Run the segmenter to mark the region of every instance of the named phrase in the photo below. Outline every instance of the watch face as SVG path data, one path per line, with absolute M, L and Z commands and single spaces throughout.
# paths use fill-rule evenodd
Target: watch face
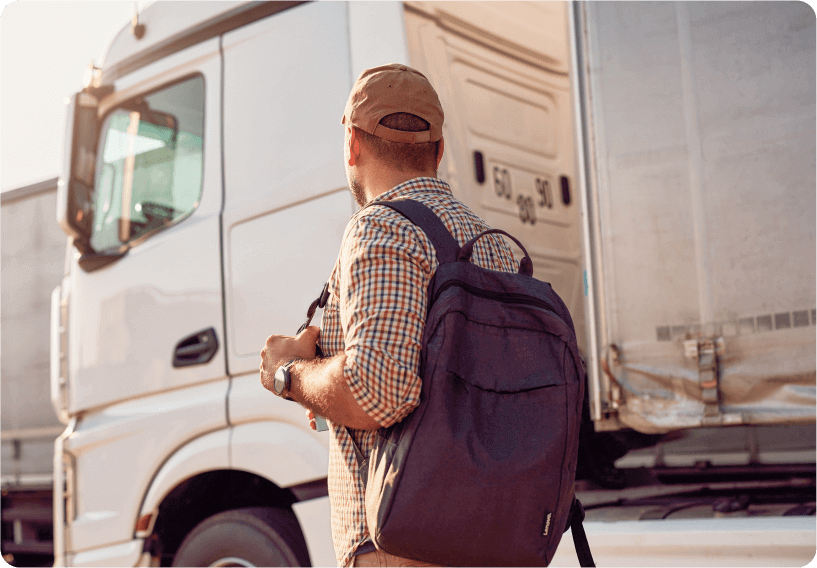
M 283 367 L 279 367 L 275 374 L 273 384 L 273 389 L 275 393 L 280 396 L 284 391 L 286 384 L 286 379 L 284 373 L 286 372 Z

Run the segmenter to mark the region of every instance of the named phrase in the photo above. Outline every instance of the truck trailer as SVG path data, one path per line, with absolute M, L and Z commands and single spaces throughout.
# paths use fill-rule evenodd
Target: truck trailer
M 2 406 L 0 410 L 2 447 L 0 466 L 2 470 L 2 542 L 0 546 L 4 559 L 14 564 L 42 565 L 53 560 L 52 527 L 52 469 L 54 440 L 64 429 L 55 415 L 50 400 L 50 349 L 49 336 L 51 291 L 62 279 L 66 254 L 66 237 L 54 220 L 58 179 L 52 178 L 4 191 L 0 198 L 2 238 L 2 303 L 0 310 L 2 325 Z

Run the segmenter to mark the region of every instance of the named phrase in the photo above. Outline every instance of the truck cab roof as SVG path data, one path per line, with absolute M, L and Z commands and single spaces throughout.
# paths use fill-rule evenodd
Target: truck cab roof
M 246 2 L 224 1 L 200 2 L 165 1 L 152 3 L 139 12 L 136 21 L 125 25 L 116 35 L 107 49 L 101 65 L 103 83 L 109 84 L 123 75 L 170 54 L 224 33 L 253 21 L 287 9 L 303 2 L 297 1 L 269 2 Z M 135 24 L 144 27 L 136 31 Z

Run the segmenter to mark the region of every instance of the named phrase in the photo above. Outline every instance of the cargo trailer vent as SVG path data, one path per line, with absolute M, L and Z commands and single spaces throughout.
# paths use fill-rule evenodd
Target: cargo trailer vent
M 716 335 L 733 336 L 795 328 L 814 326 L 817 319 L 817 310 L 813 309 L 753 316 L 740 318 L 734 321 L 715 323 Z M 701 336 L 702 326 L 698 324 L 684 325 L 660 326 L 656 327 L 656 341 L 671 341 L 677 339 L 687 339 Z

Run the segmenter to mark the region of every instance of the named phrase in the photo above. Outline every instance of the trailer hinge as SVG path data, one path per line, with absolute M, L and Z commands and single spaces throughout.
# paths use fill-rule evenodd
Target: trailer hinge
M 701 399 L 704 404 L 704 413 L 702 419 L 702 425 L 707 426 L 721 424 L 722 420 L 720 405 L 720 357 L 725 353 L 725 342 L 723 337 L 711 337 L 684 341 L 685 357 L 698 361 L 699 385 L 701 389 Z

